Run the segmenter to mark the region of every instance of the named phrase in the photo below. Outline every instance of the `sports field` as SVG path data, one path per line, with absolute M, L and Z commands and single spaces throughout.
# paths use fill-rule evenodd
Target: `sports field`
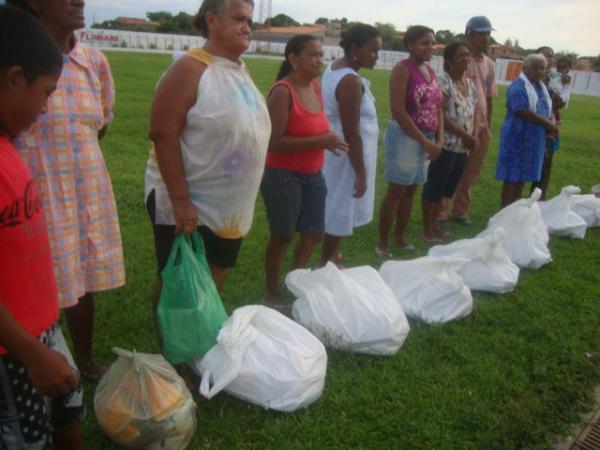
M 600 381 L 600 358 L 589 358 L 585 353 L 600 353 L 600 230 L 591 230 L 583 241 L 552 238 L 549 246 L 555 261 L 537 271 L 523 271 L 517 289 L 507 296 L 475 294 L 475 309 L 469 318 L 439 327 L 411 321 L 411 331 L 402 349 L 393 357 L 370 357 L 330 351 L 326 385 L 322 398 L 306 410 L 287 414 L 266 411 L 221 393 L 210 402 L 198 397 L 198 433 L 189 448 L 242 448 L 479 449 L 550 448 L 578 419 L 577 412 L 591 409 L 592 387 Z M 116 357 L 110 352 L 113 346 L 153 353 L 158 352 L 150 300 L 156 270 L 151 230 L 143 202 L 143 177 L 148 150 L 147 125 L 154 84 L 171 60 L 167 55 L 108 52 L 117 87 L 115 118 L 102 145 L 115 190 L 126 257 L 127 286 L 97 296 L 96 356 L 108 366 Z M 591 185 L 600 183 L 600 98 L 573 96 L 568 110 L 563 115 L 562 148 L 556 156 L 550 194 L 556 195 L 564 184 L 576 184 L 588 192 Z M 244 241 L 237 267 L 230 272 L 222 299 L 229 313 L 239 306 L 259 302 L 264 286 L 263 258 L 268 232 L 262 199 L 258 199 L 253 229 Z M 494 137 L 483 174 L 474 192 L 471 227 L 454 226 L 451 231 L 456 238 L 472 237 L 485 227 L 488 217 L 498 210 L 500 183 L 493 178 L 499 131 L 504 111 L 504 88 L 494 104 Z M 377 239 L 377 220 L 343 243 L 345 265 L 379 265 L 373 250 Z M 93 385 L 87 385 L 85 391 L 88 410 L 84 431 L 88 449 L 116 449 L 98 427 L 93 411 Z M 365 71 L 377 100 L 381 136 L 390 116 L 387 95 L 387 71 Z M 275 78 L 278 61 L 248 59 L 247 63 L 258 87 L 265 93 Z M 424 254 L 427 249 L 419 240 L 421 210 L 416 206 L 407 235 L 418 247 L 418 253 L 400 256 L 408 258 Z M 377 205 L 384 191 L 381 137 Z

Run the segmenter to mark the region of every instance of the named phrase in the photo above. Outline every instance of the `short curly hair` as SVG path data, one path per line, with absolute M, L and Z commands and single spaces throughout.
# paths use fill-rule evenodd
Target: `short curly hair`
M 200 32 L 203 37 L 208 38 L 208 27 L 205 18 L 207 12 L 211 12 L 216 15 L 220 14 L 224 8 L 228 6 L 232 0 L 204 0 L 199 10 L 194 19 L 193 23 L 195 28 Z M 237 0 L 252 5 L 250 6 L 254 7 L 254 0 Z

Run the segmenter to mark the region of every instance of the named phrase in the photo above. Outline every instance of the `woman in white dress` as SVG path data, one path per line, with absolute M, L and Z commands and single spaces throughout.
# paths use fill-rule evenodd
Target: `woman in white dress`
M 370 91 L 370 82 L 359 75 L 358 71 L 362 68 L 373 68 L 378 58 L 378 53 L 382 43 L 379 33 L 373 26 L 358 24 L 343 33 L 340 45 L 344 50 L 344 57 L 335 59 L 327 68 L 322 79 L 322 91 L 324 106 L 332 132 L 343 137 L 349 148 L 348 153 L 340 156 L 326 154 L 323 172 L 326 181 L 327 189 L 325 212 L 325 236 L 321 258 L 321 266 L 330 261 L 341 262 L 341 255 L 337 252 L 344 237 L 352 235 L 353 229 L 369 223 L 373 218 L 378 136 L 379 131 L 374 97 Z

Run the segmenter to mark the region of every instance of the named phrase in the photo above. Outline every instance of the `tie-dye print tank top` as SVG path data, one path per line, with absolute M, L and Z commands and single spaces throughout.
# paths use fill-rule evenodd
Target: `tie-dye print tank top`
M 196 102 L 188 112 L 185 127 L 179 139 L 184 164 L 185 176 L 192 201 L 199 211 L 199 223 L 205 225 L 221 238 L 234 239 L 244 236 L 251 227 L 256 198 L 264 169 L 271 129 L 271 123 L 264 99 L 255 86 L 243 62 L 238 63 L 210 54 L 202 49 L 192 49 L 186 54 L 206 64 L 206 69 L 200 78 Z M 155 191 L 156 204 L 155 219 L 157 224 L 174 224 L 172 208 L 165 185 L 158 168 L 154 151 L 151 151 L 146 170 L 145 191 L 147 197 L 151 191 Z

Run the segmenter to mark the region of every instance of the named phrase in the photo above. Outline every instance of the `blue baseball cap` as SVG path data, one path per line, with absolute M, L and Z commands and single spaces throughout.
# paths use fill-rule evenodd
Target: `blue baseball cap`
M 466 28 L 466 34 L 472 31 L 477 32 L 488 32 L 495 31 L 490 21 L 487 17 L 483 16 L 475 16 L 470 19 L 467 23 Z

